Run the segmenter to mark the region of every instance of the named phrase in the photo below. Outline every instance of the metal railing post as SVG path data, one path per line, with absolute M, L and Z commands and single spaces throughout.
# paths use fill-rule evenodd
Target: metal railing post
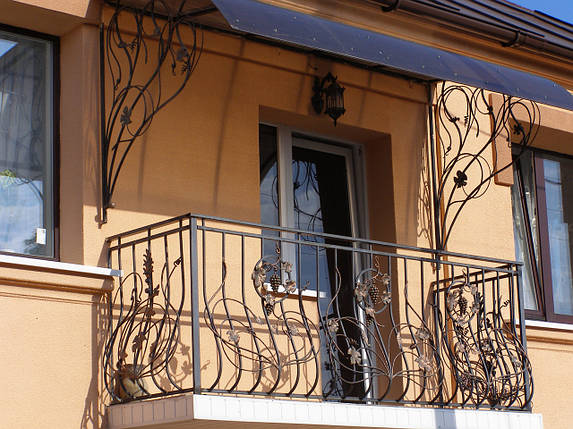
M 522 264 L 512 266 L 516 273 L 515 278 L 516 280 L 519 315 L 520 341 L 526 356 L 528 356 L 527 351 L 526 325 L 523 290 L 522 283 Z M 525 409 L 531 411 L 532 407 L 531 403 L 532 393 L 530 386 L 533 386 L 532 381 L 530 379 L 530 375 L 528 371 L 524 371 L 525 385 Z M 511 287 L 515 287 L 512 284 Z
M 198 257 L 197 228 L 197 217 L 189 217 L 190 229 L 190 267 L 191 279 L 190 283 L 191 287 L 191 307 L 192 329 L 192 337 L 193 375 L 193 394 L 200 394 L 201 390 L 201 382 L 200 343 L 199 303 Z

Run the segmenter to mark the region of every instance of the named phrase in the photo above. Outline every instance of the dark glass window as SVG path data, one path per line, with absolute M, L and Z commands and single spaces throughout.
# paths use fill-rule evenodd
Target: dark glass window
M 260 140 L 259 147 L 260 173 L 260 193 L 261 215 L 261 223 L 268 225 L 279 226 L 278 174 L 276 132 L 276 128 L 265 125 L 260 125 L 259 136 Z
M 259 132 L 261 223 L 268 225 L 290 227 L 301 232 L 283 232 L 283 237 L 297 242 L 282 241 L 280 251 L 294 265 L 298 284 L 310 286 L 309 290 L 317 293 L 320 312 L 326 320 L 332 313 L 332 298 L 337 295 L 337 313 L 343 315 L 355 316 L 353 277 L 355 263 L 352 252 L 348 251 L 349 241 L 335 236 L 351 237 L 353 233 L 353 217 L 351 206 L 353 185 L 350 167 L 353 152 L 347 147 L 316 140 L 292 133 L 285 128 L 282 133 L 283 139 L 279 145 L 277 128 L 261 124 Z M 363 397 L 364 387 L 361 381 L 351 382 L 357 376 L 349 360 L 347 339 L 339 337 L 340 361 L 345 363 L 338 368 L 332 368 L 325 357 L 322 367 L 322 381 L 326 395 Z M 279 243 L 271 237 L 279 237 L 277 232 L 265 230 L 264 234 L 270 238 L 264 240 L 263 249 L 265 255 L 271 255 Z M 347 338 L 360 339 L 362 335 L 356 324 L 342 320 Z M 322 353 L 327 357 L 328 350 L 322 349 Z M 336 370 L 341 375 L 335 376 Z
M 0 31 L 0 251 L 12 253 L 53 257 L 55 252 L 54 239 L 53 148 L 53 46 L 51 41 Z
M 529 317 L 559 322 L 573 322 L 573 159 L 555 154 L 538 151 L 527 151 L 517 161 L 515 172 L 515 183 L 512 190 L 513 199 L 516 251 L 517 258 L 524 262 L 524 273 L 523 278 L 525 306 Z
M 261 223 L 265 225 L 280 226 L 279 213 L 278 168 L 277 143 L 277 137 L 276 128 L 265 125 L 260 125 L 259 132 L 259 150 L 260 172 L 260 195 L 261 217 Z M 278 242 L 271 240 L 265 240 L 263 244 L 263 255 L 270 255 L 274 254 Z M 262 235 L 273 237 L 278 237 L 278 231 L 264 229 Z

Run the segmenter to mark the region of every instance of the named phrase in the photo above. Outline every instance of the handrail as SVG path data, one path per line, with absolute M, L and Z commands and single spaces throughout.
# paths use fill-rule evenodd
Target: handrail
M 210 216 L 189 213 L 178 216 L 151 224 L 147 226 L 138 228 L 114 235 L 105 239 L 108 244 L 119 238 L 125 238 L 145 231 L 150 229 L 154 229 L 186 219 L 194 218 L 206 221 L 212 221 L 230 223 L 236 225 L 253 227 L 268 230 L 287 233 L 321 237 L 329 239 L 351 241 L 354 243 L 367 244 L 378 246 L 390 247 L 404 250 L 408 250 L 448 257 L 467 258 L 487 262 L 509 265 L 522 266 L 523 262 L 477 255 L 468 254 L 457 252 L 405 245 L 383 241 L 360 238 L 326 233 L 312 232 L 294 228 L 263 224 L 252 222 L 231 219 L 222 217 Z M 122 243 L 122 247 L 128 246 L 130 242 Z

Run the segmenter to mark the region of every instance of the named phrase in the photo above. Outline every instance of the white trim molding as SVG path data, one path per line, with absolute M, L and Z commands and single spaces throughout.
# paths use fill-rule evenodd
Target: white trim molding
M 107 407 L 108 429 L 144 428 L 153 425 L 167 429 L 173 427 L 195 427 L 232 428 L 235 421 L 241 429 L 247 422 L 250 429 L 267 428 L 269 423 L 278 424 L 286 428 L 292 425 L 303 425 L 308 428 L 349 427 L 400 429 L 543 429 L 542 415 L 526 412 L 519 412 L 461 409 L 444 409 L 424 407 L 390 406 L 381 405 L 377 406 L 329 402 L 285 400 L 216 395 L 200 395 L 187 394 L 152 400 L 137 401 L 115 405 Z
M 108 277 L 122 277 L 122 271 L 107 268 L 77 264 L 67 263 L 49 260 L 15 256 L 0 254 L 0 265 L 13 266 L 17 268 L 38 269 L 44 269 L 69 273 L 74 274 L 83 274 Z
M 530 327 L 547 329 L 567 331 L 573 331 L 573 324 L 561 323 L 543 321 L 533 320 L 528 319 L 525 323 L 526 327 Z

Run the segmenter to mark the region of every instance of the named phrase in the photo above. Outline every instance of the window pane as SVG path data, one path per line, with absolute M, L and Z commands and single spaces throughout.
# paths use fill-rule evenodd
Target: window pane
M 277 148 L 276 135 L 276 128 L 265 125 L 260 125 L 259 136 L 260 183 L 261 223 L 265 224 L 279 226 L 278 186 Z
M 264 125 L 259 125 L 259 150 L 260 172 L 260 195 L 261 217 L 261 224 L 279 226 L 279 206 L 278 183 L 277 144 L 277 135 L 275 127 Z M 278 242 L 274 241 L 265 240 L 263 247 L 263 255 L 269 255 L 274 254 Z M 279 236 L 278 232 L 266 230 L 262 234 L 272 236 Z
M 573 161 L 565 159 L 559 159 L 551 157 L 546 157 L 543 162 L 549 237 L 553 294 L 554 312 L 558 314 L 573 315 L 573 302 L 572 263 L 571 258 L 573 254 L 571 234 L 573 230 Z
M 348 176 L 345 156 L 314 150 L 292 145 L 292 162 L 294 222 L 296 228 L 304 231 L 352 236 Z M 355 316 L 353 285 L 353 253 L 347 250 L 327 248 L 324 244 L 344 246 L 351 246 L 348 241 L 301 234 L 301 238 L 315 244 L 301 247 L 297 259 L 301 284 L 308 283 L 325 295 L 319 301 L 321 314 L 328 318 L 328 311 L 332 311 L 331 297 L 338 293 L 337 310 L 341 316 Z M 338 369 L 340 376 L 333 376 L 331 369 L 323 366 L 322 381 L 326 391 L 333 395 L 352 396 L 361 396 L 365 393 L 362 383 L 339 382 L 341 380 L 352 380 L 357 378 L 345 352 L 348 344 L 345 339 L 339 338 L 339 358 L 342 363 Z M 359 343 L 362 333 L 355 324 L 343 318 L 342 325 L 346 336 Z M 327 355 L 327 351 L 323 347 L 321 352 Z M 297 144 L 298 140 L 294 139 L 293 144 Z
M 51 44 L 47 41 L 0 32 L 0 251 L 47 256 L 54 256 L 52 153 L 52 81 Z
M 292 150 L 292 161 L 294 221 L 295 228 L 305 231 L 350 236 L 351 234 L 347 173 L 344 156 L 321 152 L 294 146 Z M 323 247 L 318 247 L 318 253 L 320 272 L 318 273 L 321 287 L 330 294 L 333 285 L 332 279 L 334 275 L 334 255 L 327 256 L 327 250 Z M 316 247 L 308 246 L 301 249 L 301 283 L 316 283 Z M 310 235 L 300 238 L 320 243 L 340 244 L 347 245 L 349 243 L 338 243 L 333 240 L 327 241 L 320 237 Z M 340 252 L 337 256 L 339 264 L 348 264 L 347 256 Z
M 514 222 L 514 236 L 516 260 L 524 263 L 522 281 L 524 295 L 524 307 L 529 310 L 539 310 L 535 290 L 536 284 L 535 277 L 539 271 L 539 239 L 537 222 L 536 201 L 533 162 L 533 152 L 525 152 L 520 157 L 514 170 L 514 185 L 512 189 L 512 203 Z M 529 254 L 532 248 L 533 255 Z

